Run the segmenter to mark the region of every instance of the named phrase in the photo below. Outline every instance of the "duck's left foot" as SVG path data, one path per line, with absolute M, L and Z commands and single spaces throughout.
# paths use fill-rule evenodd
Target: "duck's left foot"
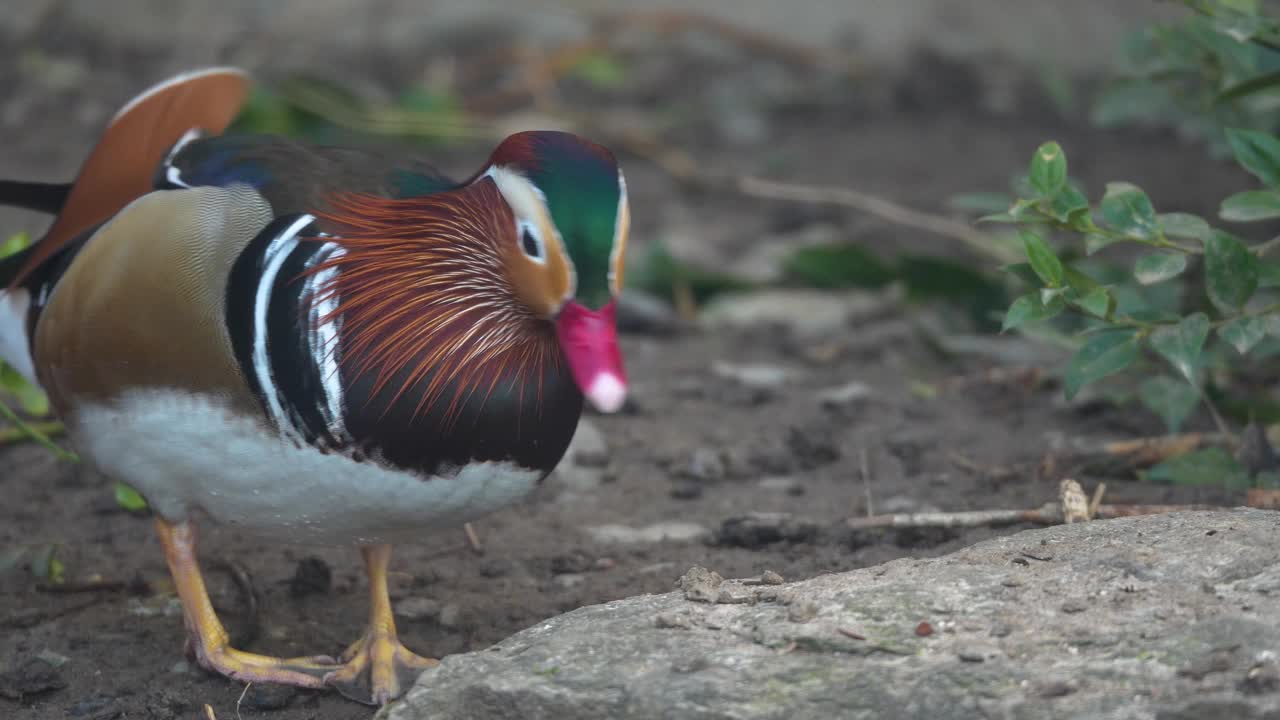
M 420 656 L 405 648 L 394 634 L 369 631 L 342 654 L 342 667 L 325 675 L 324 684 L 335 688 L 347 698 L 370 705 L 381 706 L 403 694 L 423 671 L 439 664 L 437 660 Z

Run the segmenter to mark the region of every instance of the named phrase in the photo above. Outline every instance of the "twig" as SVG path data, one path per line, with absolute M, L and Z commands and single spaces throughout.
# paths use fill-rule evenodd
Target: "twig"
M 1094 519 L 1097 515 L 1104 495 L 1107 487 L 1105 483 L 1099 483 L 1096 487 L 1088 506 L 1088 519 Z
M 241 711 L 241 706 L 246 695 L 253 683 L 249 681 L 245 686 L 237 701 L 235 708 L 237 720 L 242 720 Z
M 1233 446 L 1237 440 L 1229 433 L 1189 433 L 1185 434 L 1112 442 L 1102 445 L 1101 451 L 1110 456 L 1122 458 L 1135 467 L 1143 467 L 1150 466 L 1204 447 L 1215 446 Z
M 1002 263 L 1015 262 L 1018 256 L 1013 252 L 993 243 L 990 236 L 974 229 L 964 222 L 912 209 L 881 197 L 843 187 L 806 185 L 781 182 L 750 176 L 742 176 L 736 180 L 736 189 L 745 195 L 762 198 L 784 200 L 814 204 L 832 204 L 851 207 L 893 223 L 962 241 L 971 248 Z
M 56 421 L 45 421 L 41 422 L 27 423 L 25 427 L 17 427 L 0 429 L 0 445 L 4 444 L 17 443 L 34 439 L 31 430 L 41 433 L 47 437 L 59 435 L 63 433 L 65 429 L 63 423 Z
M 78 460 L 76 455 L 65 450 L 52 441 L 47 435 L 36 427 L 27 423 L 22 419 L 10 408 L 4 403 L 0 401 L 0 415 L 14 425 L 17 432 L 37 442 L 42 445 L 60 459 L 74 462 Z
M 470 549 L 476 554 L 481 555 L 484 553 L 484 547 L 479 537 L 472 524 L 468 522 L 464 524 L 464 529 Z
M 244 622 L 243 627 L 231 644 L 236 647 L 244 647 L 251 643 L 257 637 L 260 628 L 259 621 L 259 606 L 258 595 L 252 577 L 246 568 L 234 561 L 219 558 L 213 561 L 209 567 L 222 570 L 230 576 L 245 601 L 245 611 L 242 616 Z
M 1054 525 L 1062 523 L 1062 513 L 1058 503 L 1048 503 L 1040 508 L 1027 510 L 992 510 L 879 515 L 865 518 L 848 518 L 845 525 L 852 529 L 942 527 L 946 528 L 996 526 L 1024 523 Z M 1099 506 L 1094 518 L 1105 519 L 1177 512 L 1221 510 L 1223 506 L 1193 504 L 1183 505 L 1145 505 L 1118 504 Z
M 206 720 L 217 720 L 215 712 L 210 704 L 206 703 L 204 706 L 204 709 Z

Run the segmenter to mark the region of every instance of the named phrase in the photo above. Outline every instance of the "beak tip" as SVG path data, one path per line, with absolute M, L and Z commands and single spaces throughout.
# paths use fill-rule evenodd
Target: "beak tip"
M 589 400 L 596 409 L 603 413 L 610 414 L 620 410 L 626 399 L 627 389 L 622 380 L 612 373 L 601 371 L 591 383 L 586 393 Z

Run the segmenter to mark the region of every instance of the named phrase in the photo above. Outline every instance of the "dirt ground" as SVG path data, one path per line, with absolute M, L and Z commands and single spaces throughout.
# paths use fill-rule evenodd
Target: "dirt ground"
M 1073 467 L 1042 468 L 1056 438 L 1099 440 L 1159 434 L 1156 418 L 1095 404 L 1065 405 L 1058 387 L 981 381 L 947 389 L 952 379 L 981 377 L 990 362 L 941 357 L 910 327 L 921 318 L 946 318 L 937 307 L 893 305 L 840 331 L 842 350 L 818 362 L 788 330 L 772 327 L 625 336 L 622 342 L 635 389 L 634 411 L 611 417 L 587 416 L 608 442 L 607 462 L 597 483 L 556 476 L 526 502 L 476 523 L 484 553 L 468 550 L 460 530 L 427 535 L 419 546 L 397 548 L 393 566 L 401 634 L 407 646 L 434 657 L 479 649 L 558 612 L 635 594 L 665 592 L 690 565 L 702 564 L 732 578 L 773 570 L 790 579 L 951 551 L 1008 529 L 851 533 L 842 521 L 869 512 L 1035 507 L 1054 498 L 1057 480 Z M 1077 174 L 1096 196 L 1104 181 L 1125 178 L 1146 188 L 1160 207 L 1212 214 L 1214 199 L 1248 185 L 1247 178 L 1165 132 L 1091 130 L 1081 108 L 1059 114 L 1032 85 L 1014 83 L 1002 101 L 991 67 L 955 67 L 925 58 L 910 77 L 861 80 L 849 87 L 769 62 L 727 57 L 722 51 L 668 53 L 635 83 L 604 92 L 579 89 L 564 100 L 641 109 L 666 92 L 692 113 L 668 139 L 711 167 L 801 181 L 848 184 L 924 210 L 942 213 L 952 193 L 1003 188 L 1040 141 L 1061 139 Z M 52 593 L 21 567 L 0 573 L 0 688 L 0 715 L 35 718 L 194 718 L 209 704 L 221 718 L 269 716 L 281 720 L 362 718 L 371 712 L 331 694 L 249 687 L 192 669 L 182 657 L 183 628 L 149 518 L 119 509 L 107 483 L 28 444 L 0 450 L 0 550 L 47 543 L 59 544 L 69 581 L 97 576 L 123 584 L 110 592 Z M 257 589 L 257 633 L 246 649 L 285 656 L 338 651 L 360 632 L 367 608 L 358 554 L 350 548 L 279 547 L 208 526 L 201 544 L 217 603 L 235 632 L 244 631 L 246 602 L 221 560 L 240 566 Z M 55 179 L 72 170 L 107 114 L 145 81 L 148 56 L 80 41 L 50 41 L 49 53 L 80 64 L 79 80 L 53 91 L 20 68 L 0 68 L 0 85 L 17 89 L 7 101 L 3 174 Z M 725 261 L 778 233 L 821 223 L 837 226 L 886 256 L 905 251 L 962 256 L 950 240 L 902 229 L 849 211 L 788 205 L 686 189 L 643 160 L 625 154 L 638 244 L 693 226 Z M 1235 496 L 1080 474 L 1087 486 L 1105 478 L 1110 502 L 1238 502 Z M 691 541 L 605 542 L 587 529 L 610 524 L 644 527 L 661 522 L 693 523 L 711 534 Z M 775 388 L 748 387 L 714 372 L 718 360 L 791 369 L 793 374 Z M 853 381 L 867 384 L 870 398 L 836 406 L 819 402 L 819 392 Z M 736 519 L 753 512 L 788 513 L 789 521 L 775 531 L 745 530 Z M 466 172 L 488 152 L 479 144 L 449 149 L 444 165 Z M 370 76 L 388 87 L 411 76 L 369 59 Z M 31 216 L 8 213 L 2 230 L 37 229 Z M 944 390 L 935 396 L 917 391 L 921 382 Z M 738 127 L 747 107 L 756 126 Z M 6 687 L 28 691 L 20 700 L 5 694 Z

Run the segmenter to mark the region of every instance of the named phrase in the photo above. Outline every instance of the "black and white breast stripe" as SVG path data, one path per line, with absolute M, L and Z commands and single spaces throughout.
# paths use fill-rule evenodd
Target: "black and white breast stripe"
M 307 444 L 330 448 L 343 447 L 349 442 L 343 418 L 343 393 L 338 367 L 337 324 L 318 322 L 337 305 L 336 297 L 314 302 L 317 292 L 336 270 L 306 273 L 341 249 L 337 244 L 302 239 L 322 236 L 310 214 L 282 216 L 266 226 L 245 248 L 234 264 L 228 280 L 226 311 L 227 326 L 235 355 L 242 372 L 272 423 L 284 434 Z

